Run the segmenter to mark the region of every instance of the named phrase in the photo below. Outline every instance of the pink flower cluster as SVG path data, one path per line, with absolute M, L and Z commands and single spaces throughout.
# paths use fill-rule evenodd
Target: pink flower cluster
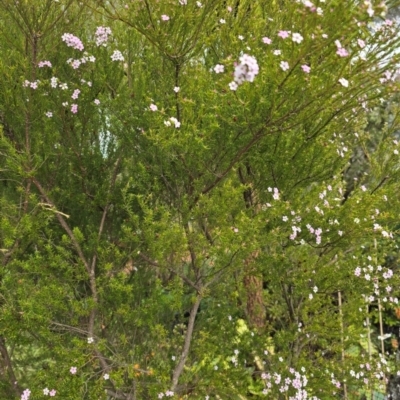
M 112 33 L 110 28 L 109 27 L 105 27 L 101 26 L 97 28 L 95 33 L 96 41 L 96 45 L 99 46 L 106 46 L 107 40 L 108 42 L 109 37 Z
M 62 40 L 66 43 L 68 47 L 71 47 L 78 50 L 83 51 L 84 47 L 82 41 L 77 37 L 69 33 L 64 33 L 62 36 Z
M 256 59 L 249 55 L 245 54 L 240 57 L 240 64 L 236 65 L 234 73 L 234 82 L 231 82 L 230 87 L 232 90 L 236 90 L 239 85 L 246 81 L 253 82 L 255 77 L 259 71 L 259 67 Z
M 67 60 L 67 63 L 71 65 L 74 68 L 72 69 L 77 69 L 79 68 L 81 64 L 86 64 L 84 63 L 90 62 L 94 63 L 96 60 L 97 59 L 93 56 L 87 56 L 87 55 L 79 59 L 73 59 L 71 58 Z
M 342 46 L 339 40 L 336 40 L 335 43 L 337 50 L 336 54 L 337 54 L 341 57 L 347 57 L 349 54 L 347 50 L 343 47 Z
M 23 87 L 29 87 L 33 89 L 37 89 L 40 82 L 41 81 L 37 80 L 33 82 L 31 82 L 27 80 L 25 80 L 23 84 Z
M 38 67 L 41 68 L 45 67 L 46 66 L 51 68 L 52 66 L 51 62 L 46 60 L 47 61 L 41 61 L 38 63 Z

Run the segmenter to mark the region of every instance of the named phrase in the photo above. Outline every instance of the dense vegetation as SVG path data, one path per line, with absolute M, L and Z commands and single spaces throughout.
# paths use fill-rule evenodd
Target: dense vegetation
M 165 397 L 203 399 L 357 399 L 386 391 L 387 382 L 397 374 L 396 355 L 400 313 L 398 227 L 400 181 L 398 83 L 398 25 L 389 12 L 397 2 L 336 0 L 202 0 L 85 0 L 0 0 L 0 263 L 0 398 L 14 399 L 155 399 Z

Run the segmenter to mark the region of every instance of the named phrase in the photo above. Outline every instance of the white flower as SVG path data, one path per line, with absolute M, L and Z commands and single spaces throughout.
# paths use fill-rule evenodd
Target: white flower
M 158 110 L 158 107 L 154 104 L 152 104 L 149 106 L 150 110 L 154 112 Z
M 220 21 L 218 21 L 222 24 L 225 24 L 226 23 L 225 19 L 220 19 Z
M 224 67 L 223 65 L 217 64 L 214 68 L 215 73 L 223 73 L 224 71 Z
M 274 50 L 273 53 L 275 55 L 281 55 L 281 50 Z
M 173 87 L 175 88 L 173 89 L 175 93 L 178 93 L 180 90 L 180 88 L 176 86 L 177 87 Z
M 52 83 L 50 83 L 52 88 L 56 88 L 57 86 L 58 79 L 56 77 L 52 77 L 50 81 Z
M 43 389 L 43 393 L 45 396 L 49 395 L 50 390 L 46 387 L 47 388 Z
M 301 34 L 299 33 L 293 33 L 292 36 L 292 41 L 297 43 L 301 43 L 303 40 L 303 38 Z
M 341 78 L 338 80 L 341 85 L 345 87 L 348 87 L 349 85 L 348 79 L 347 81 L 345 78 Z
M 259 72 L 259 67 L 256 59 L 248 54 L 244 54 L 244 55 L 240 57 L 240 64 L 236 65 L 234 73 L 234 81 L 239 85 L 246 81 L 253 82 L 255 77 Z M 231 88 L 233 90 L 237 90 L 232 88 Z
M 44 114 L 49 118 L 51 118 L 53 115 L 53 113 L 49 111 Z
M 124 61 L 124 58 L 122 54 L 119 50 L 115 50 L 111 56 L 112 61 Z
M 233 81 L 234 82 L 229 83 L 229 87 L 232 91 L 236 91 L 238 87 L 238 84 L 237 83 Z
M 280 66 L 283 71 L 287 71 L 289 69 L 289 65 L 288 62 L 284 61 L 281 61 L 280 64 Z
M 94 342 L 94 341 L 93 337 L 88 337 L 87 340 L 88 343 L 90 344 Z
M 174 122 L 175 128 L 179 128 L 181 124 L 180 123 L 176 118 L 172 117 L 171 116 L 170 120 L 173 124 Z
M 109 378 L 109 374 L 105 373 L 107 374 L 104 374 L 103 378 L 105 379 L 103 380 L 108 380 Z
M 200 1 L 196 1 L 196 3 L 197 7 L 202 8 L 203 5 L 202 4 Z

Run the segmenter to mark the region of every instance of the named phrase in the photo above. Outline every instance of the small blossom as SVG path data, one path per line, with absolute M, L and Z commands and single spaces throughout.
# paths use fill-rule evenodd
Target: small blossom
M 167 21 L 171 18 L 167 15 L 163 14 L 161 17 L 162 21 Z
M 358 39 L 357 42 L 358 46 L 362 49 L 365 47 L 365 43 L 362 39 Z
M 111 56 L 112 61 L 124 61 L 124 58 L 122 54 L 119 50 L 115 50 Z
M 229 87 L 232 91 L 236 91 L 238 87 L 238 84 L 234 81 L 229 83 Z
M 104 380 L 108 380 L 109 378 L 109 373 L 108 375 L 107 373 L 103 375 Z
M 177 87 L 173 87 L 175 88 L 173 89 L 175 93 L 178 93 L 180 91 L 180 87 L 176 86 Z
M 50 397 L 55 397 L 56 393 L 56 390 L 54 389 L 52 389 L 49 394 Z
M 44 114 L 49 118 L 51 118 L 53 115 L 53 113 L 49 111 Z
M 263 37 L 262 40 L 264 44 L 268 44 L 268 45 L 272 43 L 272 40 L 271 39 L 267 37 Z
M 94 338 L 92 337 L 88 337 L 87 340 L 88 343 L 90 344 L 94 343 Z M 70 110 L 73 112 L 75 111 Z M 73 104 L 72 106 L 74 106 Z M 76 110 L 75 112 L 77 112 Z
M 81 92 L 79 89 L 75 89 L 71 97 L 71 98 L 75 100 L 76 99 L 78 99 L 79 95 Z
M 74 375 L 75 374 L 77 373 L 77 367 L 71 367 L 70 369 L 70 373 Z
M 278 36 L 282 38 L 282 39 L 286 39 L 285 38 L 289 37 L 289 32 L 287 31 L 279 31 Z
M 281 50 L 274 50 L 273 53 L 275 55 L 281 55 Z
M 99 99 L 95 99 L 94 102 L 97 106 L 98 105 L 100 104 L 100 100 Z
M 311 68 L 307 65 L 302 65 L 301 67 L 303 71 L 304 72 L 308 74 L 309 72 L 310 74 Z
M 154 104 L 152 104 L 149 106 L 150 110 L 154 112 L 158 110 L 158 107 Z
M 48 396 L 50 392 L 50 390 L 46 387 L 47 388 L 43 389 L 43 394 L 46 396 Z
M 223 73 L 224 71 L 224 66 L 219 64 L 217 64 L 214 68 L 215 73 Z
M 345 78 L 341 78 L 338 80 L 341 85 L 347 88 L 349 85 L 348 79 L 347 81 Z
M 301 34 L 299 33 L 293 33 L 292 36 L 292 41 L 296 43 L 301 43 L 303 40 L 303 38 Z
M 225 24 L 226 23 L 225 19 L 221 19 L 218 21 L 222 24 Z
M 341 57 L 347 57 L 349 54 L 345 48 L 339 48 L 336 53 L 337 54 Z
M 289 69 L 289 65 L 288 62 L 284 61 L 281 61 L 280 63 L 280 67 L 283 71 L 287 71 Z

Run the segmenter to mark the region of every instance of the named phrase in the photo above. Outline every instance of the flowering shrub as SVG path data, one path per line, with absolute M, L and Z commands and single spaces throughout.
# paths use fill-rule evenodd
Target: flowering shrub
M 71 2 L 55 1 L 45 6 L 38 0 L 0 6 L 3 26 L 0 103 L 0 259 L 2 266 L 0 277 L 0 351 L 1 357 L 0 398 L 136 399 L 178 398 L 357 399 L 364 393 L 385 392 L 390 377 L 399 374 L 395 359 L 399 305 L 398 232 L 399 194 L 398 81 L 398 26 L 383 2 L 307 1 L 216 2 L 212 1 L 137 2 L 99 1 Z

